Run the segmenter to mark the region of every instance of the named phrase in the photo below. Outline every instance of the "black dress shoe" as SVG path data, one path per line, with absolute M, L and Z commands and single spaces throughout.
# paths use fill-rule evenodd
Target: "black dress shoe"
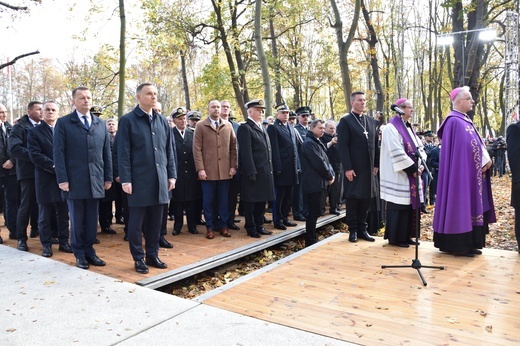
M 263 223 L 272 223 L 273 221 L 269 219 L 267 219 L 264 215 L 263 218 Z
M 175 229 L 172 231 L 172 235 L 179 235 L 181 232 L 181 230 L 179 229 Z
M 73 251 L 71 247 L 68 243 L 64 243 L 66 244 L 60 244 L 58 250 L 64 252 L 69 253 L 73 253 Z
M 82 258 L 76 258 L 76 266 L 81 269 L 89 269 L 89 265 L 87 261 L 84 257 L 80 257 Z
M 284 220 L 283 221 L 283 225 L 285 226 L 292 227 L 297 226 L 297 223 L 291 222 L 290 220 L 286 219 Z
M 189 233 L 193 234 L 197 234 L 199 233 L 197 229 L 195 228 L 189 228 Z
M 93 265 L 96 266 L 105 266 L 106 264 L 106 262 L 102 260 L 96 255 L 89 257 L 86 256 L 85 258 L 88 263 Z
M 475 257 L 475 254 L 470 251 L 469 251 L 465 253 L 453 253 L 454 256 L 461 257 Z
M 407 244 L 412 245 L 420 245 L 420 242 L 417 242 L 413 240 L 410 238 L 407 240 Z
M 264 227 L 260 227 L 262 228 L 257 229 L 257 233 L 261 234 L 262 235 L 271 235 L 274 233 L 270 231 L 267 231 Z
M 104 229 L 103 228 L 102 232 L 108 234 L 112 234 L 112 235 L 117 233 L 116 231 L 109 227 L 108 227 Z
M 173 215 L 169 215 L 168 218 L 169 221 L 174 221 L 174 216 Z
M 161 236 L 159 242 L 159 246 L 163 248 L 173 248 L 173 245 L 166 240 L 163 236 Z
M 329 212 L 330 214 L 339 216 L 340 215 L 340 211 L 336 209 L 331 209 Z
M 306 221 L 306 218 L 302 216 L 296 216 L 292 218 L 295 220 L 298 221 Z
M 353 243 L 357 242 L 357 232 L 355 231 L 351 231 L 349 235 L 349 242 L 355 242 Z
M 39 236 L 39 233 L 38 229 L 31 228 L 29 237 L 31 238 L 35 238 Z
M 27 251 L 29 250 L 27 244 L 26 240 L 18 240 L 17 247 L 18 250 L 23 251 Z
M 258 232 L 254 231 L 255 232 L 249 232 L 248 230 L 247 235 L 254 238 L 261 238 L 261 236 Z
M 46 258 L 52 257 L 53 253 L 51 246 L 45 246 L 43 247 L 42 256 L 44 257 L 48 257 Z
M 97 237 L 94 242 L 94 244 L 100 244 L 100 241 Z
M 426 214 L 428 214 L 429 213 L 424 205 L 423 207 L 422 205 L 421 209 L 421 213 Z
M 143 258 L 139 260 L 135 261 L 135 269 L 138 273 L 145 274 L 149 272 L 149 270 Z
M 235 223 L 232 223 L 228 224 L 228 229 L 236 230 L 240 230 L 240 226 L 239 228 Z
M 406 242 L 389 242 L 390 245 L 396 246 L 404 248 L 408 248 L 409 246 L 410 245 Z
M 476 249 L 472 249 L 468 252 L 473 254 L 476 255 L 481 255 L 482 253 L 482 251 L 475 248 Z
M 124 222 L 124 220 L 121 216 L 120 218 L 116 218 L 116 224 L 122 225 L 126 224 Z
M 206 226 L 206 222 L 204 220 L 200 219 L 198 222 L 198 225 L 201 225 Z
M 148 265 L 150 265 L 156 268 L 163 269 L 167 268 L 167 264 L 166 264 L 160 260 L 157 256 L 146 256 L 146 261 L 144 262 Z
M 128 241 L 128 236 L 125 232 L 124 239 L 123 237 L 124 241 Z
M 279 222 L 277 223 L 275 223 L 274 226 L 276 229 L 282 230 L 286 230 L 287 228 L 283 223 Z
M 374 242 L 375 240 L 374 238 L 370 236 L 366 230 L 362 232 L 360 233 L 362 234 L 358 234 L 358 238 L 361 239 L 371 242 Z
M 233 221 L 234 223 L 238 223 L 242 220 L 236 219 L 234 219 Z

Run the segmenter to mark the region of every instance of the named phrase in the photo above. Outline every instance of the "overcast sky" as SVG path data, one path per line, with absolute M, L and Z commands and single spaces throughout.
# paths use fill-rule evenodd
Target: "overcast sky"
M 13 22 L 4 11 L 2 18 L 5 24 L 0 27 L 0 57 L 3 63 L 9 58 L 11 59 L 21 54 L 39 50 L 39 57 L 57 58 L 61 61 L 65 61 L 73 55 L 78 56 L 84 53 L 89 55 L 98 50 L 98 47 L 106 42 L 118 47 L 119 33 L 119 21 L 118 12 L 113 11 L 117 6 L 117 2 L 111 2 L 111 8 L 107 8 L 100 14 L 89 14 L 91 3 L 86 0 L 44 0 L 41 5 L 31 7 L 30 14 L 20 14 Z M 89 35 L 87 40 L 83 42 L 74 39 L 74 36 L 83 36 L 83 30 L 89 26 Z

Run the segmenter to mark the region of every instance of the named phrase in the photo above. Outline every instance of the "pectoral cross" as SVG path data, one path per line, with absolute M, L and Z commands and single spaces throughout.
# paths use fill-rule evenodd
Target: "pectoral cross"
M 365 134 L 366 139 L 368 140 L 368 133 L 366 130 L 362 133 Z

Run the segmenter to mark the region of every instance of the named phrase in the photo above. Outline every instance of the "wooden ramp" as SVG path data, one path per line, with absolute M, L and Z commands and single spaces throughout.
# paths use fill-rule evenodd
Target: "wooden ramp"
M 347 234 L 339 234 L 302 251 L 198 298 L 206 304 L 242 314 L 354 343 L 369 345 L 507 345 L 520 344 L 520 254 L 511 251 L 484 249 L 484 254 L 475 258 L 457 257 L 441 253 L 430 243 L 420 244 L 419 257 L 422 265 L 446 266 L 446 270 L 425 269 L 421 270 L 429 286 L 424 287 L 415 269 L 381 269 L 381 265 L 410 265 L 414 255 L 414 248 L 404 249 L 390 246 L 379 237 L 374 244 L 362 241 L 355 244 L 349 243 Z
M 130 254 L 128 243 L 123 240 L 124 231 L 122 225 L 111 225 L 117 232 L 116 236 L 98 232 L 99 243 L 95 248 L 98 256 L 107 262 L 107 267 L 97 267 L 91 266 L 89 270 L 126 282 L 136 283 L 143 286 L 155 289 L 219 266 L 295 237 L 305 232 L 305 222 L 297 222 L 297 227 L 290 227 L 285 231 L 276 230 L 272 225 L 266 224 L 266 229 L 273 231 L 273 235 L 260 238 L 252 238 L 247 235 L 243 227 L 244 221 L 242 217 L 237 217 L 242 221 L 237 224 L 241 227 L 241 231 L 230 230 L 232 237 L 228 238 L 222 237 L 217 233 L 212 241 L 205 238 L 206 228 L 198 225 L 199 234 L 195 235 L 188 233 L 186 225 L 179 236 L 172 236 L 173 222 L 169 221 L 167 225 L 168 231 L 166 239 L 175 246 L 171 249 L 160 248 L 159 258 L 168 265 L 168 269 L 162 270 L 151 267 L 149 274 L 140 274 L 134 271 L 134 263 Z M 70 265 L 75 266 L 75 259 L 73 255 L 58 251 L 58 245 L 53 245 L 53 259 Z M 344 210 L 340 216 L 327 214 L 319 219 L 318 227 L 328 224 L 344 217 Z M 29 252 L 41 255 L 42 246 L 38 238 L 28 240 Z M 4 245 L 16 248 L 17 240 L 8 240 L 8 232 L 5 227 L 1 227 L 0 234 L 4 240 Z M 4 219 L 0 217 L 0 224 Z

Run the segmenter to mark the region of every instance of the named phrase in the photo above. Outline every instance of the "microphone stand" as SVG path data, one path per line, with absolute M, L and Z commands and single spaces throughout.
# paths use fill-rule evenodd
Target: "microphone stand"
M 443 270 L 446 268 L 443 266 L 426 266 L 422 265 L 418 257 L 419 236 L 420 230 L 420 217 L 421 213 L 420 192 L 419 185 L 420 183 L 419 162 L 424 162 L 419 152 L 416 152 L 415 155 L 417 159 L 416 164 L 417 164 L 416 179 L 416 193 L 417 209 L 414 210 L 415 214 L 415 257 L 412 261 L 412 265 L 381 265 L 381 269 L 392 268 L 409 268 L 416 269 L 424 286 L 427 286 L 427 283 L 424 278 L 421 272 L 421 268 L 426 268 Z M 430 175 L 431 175 L 426 166 L 427 165 L 422 164 Z

